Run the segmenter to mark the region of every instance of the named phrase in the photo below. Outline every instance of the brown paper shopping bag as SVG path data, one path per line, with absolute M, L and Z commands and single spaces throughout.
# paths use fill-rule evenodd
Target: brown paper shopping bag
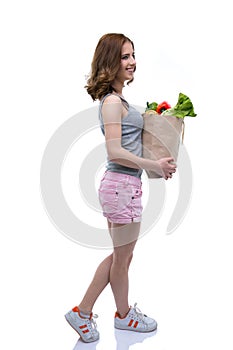
M 158 160 L 165 157 L 173 157 L 176 162 L 177 160 L 181 136 L 183 137 L 184 126 L 184 122 L 183 118 L 178 118 L 174 116 L 165 116 L 158 114 L 154 114 L 144 113 L 142 115 L 144 120 L 144 124 L 142 134 L 143 157 L 154 160 Z M 152 171 L 146 171 L 149 178 L 160 178 L 161 176 L 156 173 Z

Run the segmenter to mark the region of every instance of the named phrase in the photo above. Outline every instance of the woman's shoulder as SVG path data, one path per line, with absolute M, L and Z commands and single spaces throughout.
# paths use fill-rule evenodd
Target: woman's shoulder
M 111 93 L 107 95 L 103 98 L 103 104 L 110 104 L 117 103 L 121 103 L 121 99 L 120 96 L 113 93 Z

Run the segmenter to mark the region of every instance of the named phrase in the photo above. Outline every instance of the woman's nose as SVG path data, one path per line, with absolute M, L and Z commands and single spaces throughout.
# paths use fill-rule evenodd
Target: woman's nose
M 134 57 L 131 57 L 130 62 L 130 64 L 134 65 L 135 63 L 136 65 L 136 61 Z

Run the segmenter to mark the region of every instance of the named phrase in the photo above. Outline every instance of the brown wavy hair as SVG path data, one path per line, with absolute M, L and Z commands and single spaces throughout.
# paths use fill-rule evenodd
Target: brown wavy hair
M 132 44 L 134 50 L 134 45 L 132 41 L 127 37 L 123 34 L 114 33 L 110 33 L 102 36 L 99 41 L 96 47 L 93 58 L 91 66 L 91 72 L 87 80 L 87 84 L 85 87 L 88 93 L 92 97 L 93 101 L 97 100 L 101 100 L 105 95 L 114 91 L 114 89 L 111 85 L 115 79 L 115 78 L 120 67 L 121 57 L 121 52 L 123 44 L 128 41 Z M 134 79 L 132 78 L 127 84 L 131 83 Z

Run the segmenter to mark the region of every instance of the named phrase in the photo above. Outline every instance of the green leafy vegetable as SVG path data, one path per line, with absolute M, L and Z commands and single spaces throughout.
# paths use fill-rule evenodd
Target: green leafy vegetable
M 156 109 L 158 105 L 158 103 L 154 102 L 151 103 L 147 102 L 147 106 L 146 111 L 149 110 L 156 110 Z
M 183 118 L 186 116 L 194 117 L 197 115 L 194 111 L 194 108 L 192 103 L 189 97 L 182 93 L 179 93 L 178 101 L 175 107 L 168 109 L 162 113 L 162 115 L 166 115 L 175 116 L 179 118 Z

